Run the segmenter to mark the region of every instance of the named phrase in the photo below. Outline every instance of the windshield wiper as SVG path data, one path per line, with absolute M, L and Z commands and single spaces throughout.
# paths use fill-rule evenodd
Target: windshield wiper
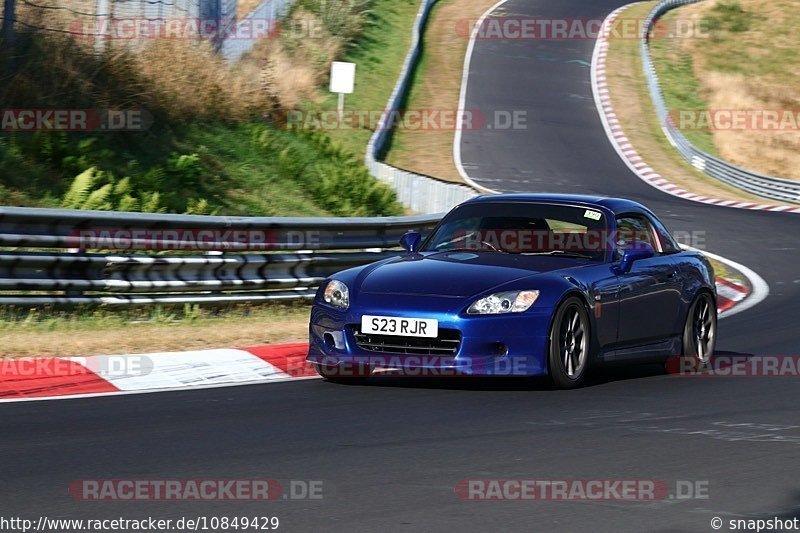
M 437 247 L 434 251 L 438 253 L 457 252 L 469 252 L 473 253 L 477 252 L 490 253 L 512 253 L 502 249 L 496 249 L 492 248 L 488 249 L 484 248 L 478 248 L 456 247 L 441 249 Z

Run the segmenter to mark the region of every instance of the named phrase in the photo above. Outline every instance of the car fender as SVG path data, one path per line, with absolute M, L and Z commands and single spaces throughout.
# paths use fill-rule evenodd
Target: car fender
M 572 276 L 562 273 L 537 274 L 495 287 L 478 295 L 473 299 L 478 299 L 497 292 L 517 290 L 540 290 L 540 297 L 534 305 L 540 313 L 544 310 L 549 312 L 548 327 L 547 331 L 551 331 L 556 310 L 571 296 L 576 296 L 582 301 L 589 317 L 590 325 L 590 331 L 593 349 L 597 347 L 596 333 L 597 329 L 592 304 L 589 287 Z
M 676 265 L 683 281 L 683 300 L 686 312 L 691 304 L 703 290 L 710 292 L 716 299 L 715 273 L 712 266 L 706 256 L 699 252 L 691 251 L 685 251 L 675 256 Z

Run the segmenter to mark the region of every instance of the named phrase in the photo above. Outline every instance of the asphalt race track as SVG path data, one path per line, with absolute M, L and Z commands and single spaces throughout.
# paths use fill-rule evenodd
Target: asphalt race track
M 6 404 L 0 424 L 1 488 L 3 515 L 89 518 L 266 515 L 280 517 L 281 531 L 712 531 L 710 519 L 792 517 L 800 515 L 800 420 L 797 378 L 683 378 L 664 375 L 658 366 L 604 371 L 586 389 L 558 392 L 527 380 L 418 381 L 407 378 L 381 379 L 363 386 L 339 386 L 318 380 L 187 392 Z M 528 129 L 519 131 L 474 131 L 463 134 L 463 161 L 471 176 L 484 185 L 505 191 L 583 192 L 627 196 L 650 205 L 673 230 L 705 231 L 707 249 L 752 267 L 770 284 L 770 295 L 762 304 L 720 322 L 718 351 L 731 354 L 799 354 L 800 270 L 796 265 L 800 217 L 707 206 L 673 198 L 643 183 L 620 161 L 604 134 L 591 93 L 588 66 L 595 41 L 487 41 L 476 43 L 466 108 L 528 111 Z M 209 479 L 264 478 L 324 481 L 324 499 L 313 501 L 192 503 L 82 502 L 69 498 L 69 482 L 80 479 Z M 653 502 L 461 501 L 453 491 L 459 479 L 625 479 L 708 482 L 708 499 L 666 499 Z M 513 0 L 502 7 L 503 17 L 602 18 L 621 3 L 604 0 Z

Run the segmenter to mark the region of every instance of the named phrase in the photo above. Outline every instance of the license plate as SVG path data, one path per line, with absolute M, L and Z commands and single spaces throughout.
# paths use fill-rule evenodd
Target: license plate
M 396 317 L 377 316 L 363 315 L 361 321 L 361 332 L 374 334 L 416 337 L 425 337 L 436 338 L 438 335 L 438 321 L 434 319 L 402 318 Z

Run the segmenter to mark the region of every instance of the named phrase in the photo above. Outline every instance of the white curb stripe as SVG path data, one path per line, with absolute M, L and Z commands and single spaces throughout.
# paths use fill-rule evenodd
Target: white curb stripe
M 746 292 L 741 292 L 723 283 L 717 283 L 716 286 L 718 295 L 723 297 L 729 300 L 734 302 L 738 302 L 744 299 L 747 294 Z
M 455 166 L 463 180 L 469 185 L 482 193 L 497 194 L 500 192 L 480 185 L 471 179 L 463 166 L 461 149 L 463 122 L 471 62 L 477 37 L 484 22 L 491 14 L 495 10 L 507 2 L 509 0 L 500 0 L 486 11 L 475 24 L 471 33 L 462 71 L 462 77 L 459 100 L 457 118 L 457 125 L 454 137 L 453 148 L 453 159 Z
M 122 360 L 119 356 L 98 356 L 87 358 L 68 358 L 85 366 L 122 391 L 129 391 L 180 388 L 189 388 L 227 384 L 267 382 L 272 380 L 289 378 L 290 376 L 271 364 L 246 351 L 234 349 L 209 350 L 146 354 L 126 356 L 137 362 L 137 368 L 113 368 L 114 364 Z
M 751 290 L 749 294 L 733 307 L 720 314 L 720 318 L 729 317 L 756 306 L 768 297 L 770 291 L 769 286 L 765 280 L 754 271 L 746 266 L 721 256 L 706 251 L 702 251 L 703 254 L 724 264 L 737 271 L 747 278 Z

